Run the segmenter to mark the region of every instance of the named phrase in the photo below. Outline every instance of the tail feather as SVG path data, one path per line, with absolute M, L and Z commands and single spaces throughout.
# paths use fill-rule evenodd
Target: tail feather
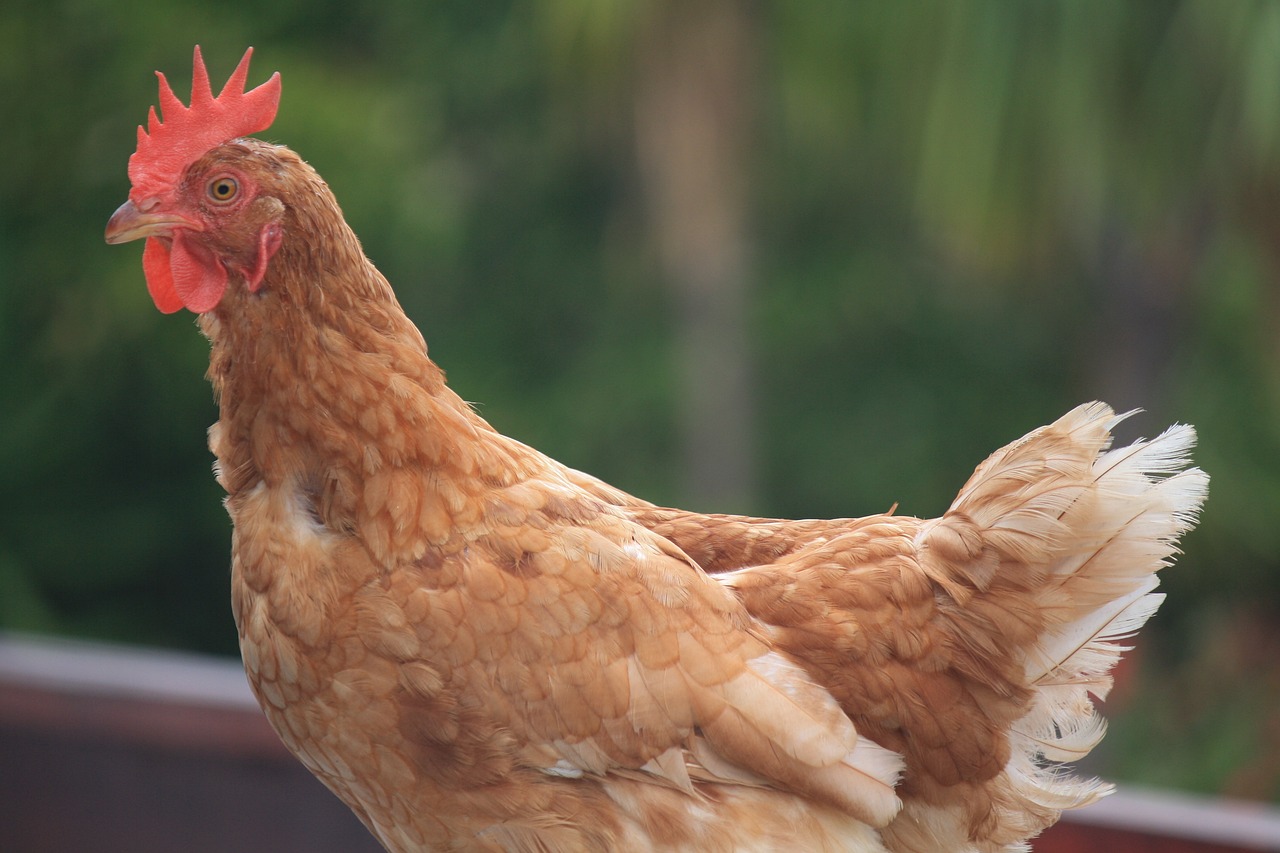
M 1010 729 L 1012 756 L 1001 781 L 1021 808 L 1035 806 L 1052 821 L 1060 810 L 1085 805 L 1111 791 L 1104 782 L 1074 778 L 1056 763 L 1080 760 L 1099 743 L 1106 728 L 1090 697 L 1105 698 L 1112 682 L 1110 671 L 1126 647 L 1119 643 L 1136 632 L 1160 605 L 1157 573 L 1178 553 L 1176 542 L 1194 523 L 1207 492 L 1208 476 L 1189 465 L 1196 434 L 1191 426 L 1175 425 L 1157 437 L 1112 450 L 1111 429 L 1124 418 L 1099 402 L 1080 407 L 993 455 L 981 465 L 927 539 L 948 542 L 960 535 L 945 528 L 978 528 L 982 551 L 968 561 L 963 580 L 956 578 L 957 563 L 951 562 L 951 585 L 971 587 L 970 596 L 991 589 L 1006 610 L 1033 613 L 1041 625 L 1019 649 L 1027 687 L 1033 691 L 1029 709 Z
M 1062 543 L 1063 554 L 1050 564 L 1049 572 L 1058 582 L 1047 585 L 1040 597 L 1049 598 L 1059 606 L 1045 610 L 1055 621 L 1026 656 L 1028 683 L 1037 684 L 1048 677 L 1059 683 L 1081 678 L 1086 680 L 1111 667 L 1122 648 L 1111 642 L 1133 635 L 1157 609 L 1163 597 L 1152 593 L 1158 584 L 1157 572 L 1168 565 L 1177 551 L 1176 541 L 1193 525 L 1207 491 L 1207 476 L 1198 469 L 1186 469 L 1196 433 L 1188 426 L 1173 427 L 1153 441 L 1143 441 L 1101 454 L 1090 468 L 1092 499 L 1077 502 L 1061 516 L 1072 535 Z
M 802 522 L 806 543 L 776 558 L 722 575 L 756 617 L 771 628 L 779 649 L 805 665 L 853 717 L 861 733 L 903 756 L 902 810 L 881 833 L 887 849 L 902 853 L 943 849 L 990 853 L 1026 849 L 1025 841 L 1056 821 L 1062 810 L 1082 806 L 1108 793 L 1111 787 L 1096 779 L 1076 779 L 1065 765 L 1086 757 L 1106 732 L 1092 702 L 1107 695 L 1123 644 L 1160 606 L 1156 574 L 1177 554 L 1176 541 L 1193 524 L 1208 488 L 1205 473 L 1187 466 L 1196 435 L 1190 427 L 1176 426 L 1152 440 L 1112 449 L 1112 430 L 1123 418 L 1101 403 L 1092 402 L 998 451 L 978 467 L 943 518 L 927 520 L 890 516 L 834 523 L 830 536 Z M 759 541 L 767 541 L 790 523 L 759 524 Z

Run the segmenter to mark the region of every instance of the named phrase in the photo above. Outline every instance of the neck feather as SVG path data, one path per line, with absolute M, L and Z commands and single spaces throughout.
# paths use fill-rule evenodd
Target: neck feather
M 452 536 L 466 507 L 483 488 L 510 481 L 535 459 L 498 434 L 446 385 L 443 372 L 429 359 L 423 338 L 400 307 L 384 277 L 367 260 L 334 203 L 329 211 L 295 207 L 282 245 L 257 293 L 233 284 L 217 309 L 200 319 L 212 346 L 209 376 L 220 405 L 220 420 L 211 435 L 211 447 L 219 458 L 219 481 L 229 493 L 232 512 L 238 495 L 260 484 L 299 490 L 318 519 L 333 530 L 359 530 L 380 558 L 415 554 Z

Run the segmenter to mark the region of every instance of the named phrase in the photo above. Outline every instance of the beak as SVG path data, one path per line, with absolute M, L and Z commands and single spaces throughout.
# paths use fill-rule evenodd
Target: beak
M 178 228 L 196 229 L 196 225 L 186 218 L 176 214 L 160 212 L 143 212 L 131 201 L 127 201 L 117 209 L 108 222 L 105 233 L 105 241 L 109 244 L 118 244 L 154 236 L 170 236 L 173 229 Z

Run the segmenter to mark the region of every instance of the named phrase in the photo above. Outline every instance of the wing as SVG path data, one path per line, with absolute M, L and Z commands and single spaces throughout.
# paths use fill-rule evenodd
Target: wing
M 691 792 L 698 781 L 774 784 L 830 803 L 875 826 L 885 825 L 900 807 L 893 789 L 900 767 L 897 757 L 861 738 L 833 698 L 769 645 L 739 601 L 670 542 L 632 522 L 614 508 L 564 482 L 528 481 L 494 492 L 485 509 L 486 527 L 450 553 L 437 553 L 395 572 L 391 589 L 368 593 L 395 599 L 416 636 L 419 662 L 434 669 L 435 695 L 457 696 L 459 702 L 482 705 L 495 723 L 511 735 L 519 763 L 550 775 L 569 776 L 638 773 Z M 442 727 L 434 718 L 424 718 L 421 738 L 438 737 Z

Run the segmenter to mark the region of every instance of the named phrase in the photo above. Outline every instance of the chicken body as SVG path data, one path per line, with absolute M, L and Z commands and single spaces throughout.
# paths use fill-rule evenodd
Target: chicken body
M 944 517 L 787 521 L 704 515 L 651 506 L 496 432 L 449 389 L 382 275 L 368 262 L 325 183 L 290 150 L 251 139 L 235 139 L 209 148 L 160 202 L 136 198 L 113 217 L 109 240 L 148 236 L 173 256 L 177 298 L 194 293 L 212 351 L 209 373 L 221 410 L 209 438 L 233 523 L 232 600 L 246 671 L 265 713 L 288 747 L 393 851 L 816 850 L 899 851 L 1015 849 L 1069 809 L 1106 793 L 1102 783 L 1073 781 L 1045 764 L 1081 757 L 1102 737 L 1088 694 L 1104 695 L 1118 650 L 1110 641 L 1135 631 L 1159 602 L 1150 592 L 1204 496 L 1207 478 L 1185 464 L 1194 433 L 1177 427 L 1152 442 L 1108 451 L 1112 412 L 1100 404 L 1085 405 L 986 460 Z M 209 202 L 229 174 L 243 195 L 234 205 Z

